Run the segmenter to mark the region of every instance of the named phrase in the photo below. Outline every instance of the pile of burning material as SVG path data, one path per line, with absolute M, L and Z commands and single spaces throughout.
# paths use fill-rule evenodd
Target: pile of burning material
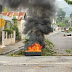
M 33 44 L 27 48 L 29 49 L 25 51 L 25 56 L 41 56 L 41 50 L 43 47 L 43 46 L 37 43 Z

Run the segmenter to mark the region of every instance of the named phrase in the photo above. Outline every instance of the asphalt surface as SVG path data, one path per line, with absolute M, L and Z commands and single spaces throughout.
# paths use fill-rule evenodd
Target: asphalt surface
M 0 72 L 45 72 L 43 71 L 48 72 L 72 72 L 72 57 L 71 56 L 67 57 L 63 57 L 65 56 L 62 57 L 58 56 L 54 56 L 50 57 L 52 56 L 46 57 L 41 56 L 43 57 L 39 56 L 41 57 L 14 57 L 0 56 Z
M 59 33 L 53 33 L 50 35 L 45 36 L 47 40 L 48 38 L 55 46 L 53 49 L 56 53 L 57 51 L 56 55 L 72 55 L 72 40 L 72 36 L 65 36 L 63 35 L 67 33 L 61 32 L 57 32 Z M 66 50 L 70 50 L 71 52 L 71 53 L 67 53 Z
M 19 57 L 14 57 L 4 56 L 0 56 L 0 72 L 45 72 L 43 71 L 48 72 L 72 72 L 72 56 L 29 56 L 25 57 L 27 56 Z M 60 53 L 56 53 L 59 55 L 60 54 L 67 54 L 65 50 L 68 49 L 72 49 L 72 42 L 71 44 L 72 40 L 72 37 L 65 37 L 64 38 L 63 33 L 54 33 L 56 34 L 52 34 L 48 36 L 45 36 L 55 44 L 54 50 Z
M 47 64 L 49 65 L 44 64 L 46 65 L 41 65 L 37 64 L 39 65 L 1 65 L 0 68 L 0 72 L 72 72 L 72 66 L 70 65 L 57 65 L 55 64 L 51 65 Z

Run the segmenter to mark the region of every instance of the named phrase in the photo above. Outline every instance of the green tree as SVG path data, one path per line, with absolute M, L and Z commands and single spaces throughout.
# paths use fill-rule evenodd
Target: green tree
M 21 36 L 20 35 L 19 30 L 16 24 L 12 27 L 12 31 L 13 29 L 16 33 L 16 40 L 21 40 Z
M 67 19 L 65 19 L 64 22 L 65 26 L 67 27 L 71 26 L 69 24 L 69 20 Z
M 70 28 L 72 25 L 72 12 L 70 15 Z
M 4 9 L 4 12 L 7 12 L 8 10 L 6 6 Z
M 62 8 L 60 8 L 57 13 L 57 17 L 59 21 L 63 21 L 64 17 L 65 19 L 66 12 L 63 11 Z
M 60 27 L 66 27 L 66 26 L 64 22 L 59 22 L 58 25 Z
M 71 12 L 70 17 L 72 20 L 72 14 Z
M 68 4 L 72 4 L 72 1 L 70 0 L 65 0 Z
M 18 25 L 17 27 L 18 22 L 16 18 L 16 16 L 14 16 L 13 19 L 14 24 L 12 28 L 12 31 L 13 29 L 16 33 L 16 40 L 21 40 L 20 31 L 19 33 Z

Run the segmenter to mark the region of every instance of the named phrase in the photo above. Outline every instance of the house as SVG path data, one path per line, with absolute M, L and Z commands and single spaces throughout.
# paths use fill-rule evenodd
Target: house
M 9 35 L 7 34 L 9 33 L 2 31 L 7 28 L 10 29 L 10 26 L 14 24 L 13 22 L 14 18 L 17 20 L 17 26 L 18 26 L 21 38 L 22 39 L 24 39 L 25 36 L 23 32 L 24 30 L 24 25 L 26 21 L 25 22 L 26 17 L 26 13 L 24 12 L 2 12 L 2 15 L 1 13 L 0 18 L 4 19 L 6 24 L 5 25 L 3 28 L 0 28 L 0 48 L 5 46 L 6 45 L 12 44 L 15 43 L 15 32 L 14 30 L 13 34 Z
M 23 32 L 24 28 L 24 25 L 26 21 L 25 18 L 26 20 L 26 13 L 24 12 L 2 12 L 3 15 L 6 16 L 12 17 L 12 20 L 17 19 L 17 23 L 19 23 L 17 25 L 20 33 L 21 39 L 25 39 L 23 38 L 25 37 Z
M 3 31 L 6 27 L 6 22 L 9 22 L 7 21 L 12 22 L 12 17 L 6 16 L 5 16 L 1 14 L 0 17 L 0 18 L 5 20 L 5 26 L 1 27 L 0 28 L 0 48 L 6 47 L 4 46 L 7 45 L 15 43 L 15 32 L 14 30 L 13 34 L 8 35 L 8 33 L 4 31 Z

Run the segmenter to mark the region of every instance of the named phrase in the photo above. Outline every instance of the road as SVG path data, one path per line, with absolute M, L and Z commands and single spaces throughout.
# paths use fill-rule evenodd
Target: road
M 31 56 L 33 57 L 14 57 L 0 56 L 0 72 L 45 72 L 43 71 L 48 72 L 72 72 L 72 57 L 68 56 L 70 57 L 65 57 L 63 56 L 64 57 L 57 56 L 53 56 L 45 57 L 41 56 L 43 57 L 39 56 L 41 57 L 38 56 L 38 57 Z
M 32 65 L 4 65 L 0 66 L 0 72 L 72 72 L 72 66 L 70 65 L 57 65 L 53 64 L 52 66 L 52 64 L 48 65 L 50 64 L 46 65 L 47 64 L 43 65 L 38 65 L 40 64 L 36 65 L 34 64 Z
M 26 57 L 27 56 L 19 57 L 14 57 L 4 56 L 0 56 L 0 72 L 45 72 L 43 71 L 48 72 L 72 72 L 72 56 L 30 56 Z M 64 50 L 68 49 L 72 50 L 72 37 L 65 37 L 64 38 L 63 33 L 54 33 L 56 34 L 52 34 L 48 36 L 46 36 L 46 39 L 49 39 L 51 41 L 55 44 L 55 47 L 53 48 L 57 53 L 59 55 L 60 54 L 64 55 L 62 54 L 66 54 L 68 53 Z
M 66 33 L 62 32 L 59 32 L 57 33 L 45 36 L 47 40 L 48 39 L 52 42 L 54 42 L 52 43 L 56 46 L 52 49 L 56 52 L 57 52 L 56 55 L 72 55 L 72 35 L 71 37 L 66 37 L 62 36 Z M 71 52 L 71 53 L 67 53 L 66 50 L 70 50 Z

